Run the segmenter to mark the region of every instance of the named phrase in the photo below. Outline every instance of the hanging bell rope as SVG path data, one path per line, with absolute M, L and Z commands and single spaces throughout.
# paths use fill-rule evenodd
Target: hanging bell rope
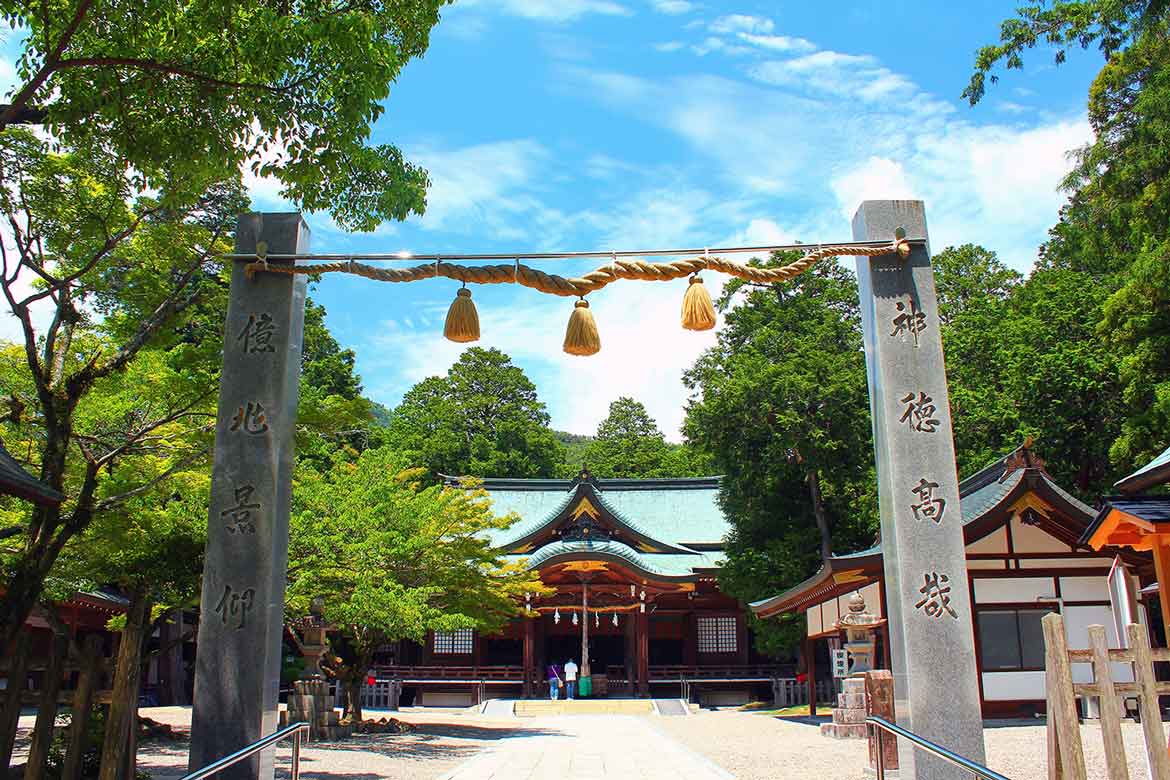
M 758 267 L 703 252 L 703 256 L 667 262 L 652 262 L 617 257 L 626 253 L 610 252 L 610 263 L 578 277 L 562 277 L 520 263 L 520 256 L 510 265 L 465 265 L 443 261 L 437 254 L 434 262 L 405 268 L 383 268 L 349 259 L 301 264 L 272 264 L 271 259 L 311 259 L 313 255 L 265 255 L 258 245 L 258 254 L 237 257 L 257 259 L 244 266 L 249 279 L 257 272 L 312 275 L 336 272 L 352 274 L 379 281 L 406 282 L 442 277 L 473 284 L 515 283 L 551 295 L 582 298 L 573 307 L 563 349 L 573 355 L 594 355 L 601 349 L 597 327 L 584 296 L 621 279 L 668 281 L 688 276 L 692 277 L 683 301 L 682 327 L 692 330 L 708 330 L 715 326 L 714 307 L 698 273 L 703 269 L 718 271 L 746 281 L 765 284 L 791 280 L 827 258 L 842 256 L 874 257 L 890 254 L 908 257 L 912 244 L 899 232 L 899 238 L 886 243 L 862 242 L 820 246 L 790 264 L 771 268 Z M 463 343 L 479 339 L 478 317 L 468 289 L 460 289 L 449 311 L 445 327 L 447 337 Z M 534 256 L 542 259 L 565 258 L 575 256 L 571 253 Z M 793 246 L 751 248 L 759 250 L 805 248 L 802 244 Z M 678 255 L 692 250 L 668 250 Z M 462 259 L 478 259 L 486 256 L 470 255 Z M 721 251 L 747 251 L 745 247 Z M 666 249 L 642 254 L 662 254 Z M 594 257 L 600 253 L 576 253 Z

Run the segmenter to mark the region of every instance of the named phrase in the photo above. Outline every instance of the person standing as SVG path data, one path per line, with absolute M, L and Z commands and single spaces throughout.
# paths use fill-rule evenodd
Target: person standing
M 549 694 L 550 700 L 557 700 L 559 697 L 559 690 L 563 683 L 563 678 L 560 670 L 556 664 L 549 664 L 547 673 L 549 686 Z
M 578 668 L 574 661 L 570 658 L 564 666 L 566 690 L 567 694 L 567 699 L 571 700 L 574 699 Z

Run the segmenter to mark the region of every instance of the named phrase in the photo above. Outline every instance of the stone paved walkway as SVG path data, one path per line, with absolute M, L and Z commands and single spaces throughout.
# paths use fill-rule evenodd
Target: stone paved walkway
M 730 780 L 732 776 L 657 728 L 650 718 L 615 715 L 603 716 L 565 716 L 534 719 L 525 723 L 521 732 L 503 739 L 494 747 L 476 756 L 443 776 L 442 780 L 684 780 Z

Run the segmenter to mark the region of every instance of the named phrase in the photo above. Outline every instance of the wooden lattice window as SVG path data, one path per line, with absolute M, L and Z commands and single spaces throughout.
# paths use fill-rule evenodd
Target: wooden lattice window
M 433 650 L 434 654 L 468 655 L 472 654 L 473 646 L 473 629 L 458 629 L 450 632 L 436 631 L 433 637 Z
M 736 618 L 732 616 L 722 616 L 718 617 L 698 617 L 697 622 L 697 636 L 698 652 L 704 654 L 716 654 L 733 653 L 737 651 L 737 633 Z

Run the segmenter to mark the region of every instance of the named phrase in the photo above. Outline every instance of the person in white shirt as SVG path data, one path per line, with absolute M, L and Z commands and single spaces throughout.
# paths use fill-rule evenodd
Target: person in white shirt
M 569 659 L 564 666 L 565 677 L 567 697 L 570 700 L 574 699 L 577 679 L 578 667 L 572 659 Z

